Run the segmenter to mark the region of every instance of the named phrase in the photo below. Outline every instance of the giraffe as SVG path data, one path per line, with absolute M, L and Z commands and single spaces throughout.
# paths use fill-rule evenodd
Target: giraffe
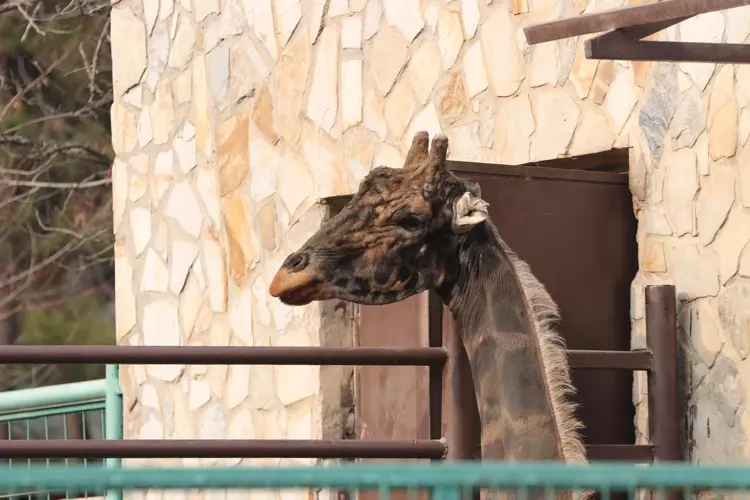
M 289 306 L 336 298 L 366 305 L 391 304 L 428 289 L 436 291 L 453 314 L 468 356 L 481 420 L 481 451 L 483 460 L 526 461 L 552 460 L 586 464 L 585 450 L 578 432 L 582 426 L 575 416 L 575 404 L 568 398 L 573 392 L 563 340 L 552 327 L 559 318 L 558 309 L 543 285 L 533 276 L 529 267 L 503 242 L 490 218 L 477 181 L 456 178 L 445 166 L 449 141 L 443 133 L 435 135 L 430 144 L 428 132 L 416 132 L 402 169 L 380 166 L 371 170 L 343 211 L 325 222 L 301 248 L 286 258 L 269 286 L 269 293 Z

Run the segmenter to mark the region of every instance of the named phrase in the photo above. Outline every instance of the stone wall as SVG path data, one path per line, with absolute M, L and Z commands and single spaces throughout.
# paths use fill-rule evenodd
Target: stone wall
M 747 392 L 750 387 L 750 187 L 750 66 L 597 61 L 584 59 L 582 37 L 528 47 L 521 28 L 527 24 L 621 6 L 617 0 L 281 0 L 121 0 L 113 5 L 112 19 L 114 62 L 113 140 L 117 158 L 113 167 L 118 343 L 129 345 L 315 345 L 321 343 L 319 305 L 292 309 L 269 297 L 266 287 L 282 260 L 317 228 L 323 215 L 317 198 L 352 192 L 372 165 L 400 166 L 415 130 L 444 131 L 451 137 L 451 159 L 514 164 L 630 146 L 632 191 L 638 228 L 640 271 L 632 287 L 633 345 L 644 345 L 643 288 L 646 283 L 675 283 L 680 299 L 682 335 L 688 354 L 693 458 L 701 462 L 736 461 L 750 454 Z M 317 438 L 322 435 L 320 373 L 317 367 L 126 367 L 121 372 L 125 401 L 125 438 Z M 750 31 L 750 7 L 700 16 L 655 36 L 668 40 L 744 42 Z M 645 432 L 645 382 L 639 377 L 634 389 L 640 431 Z

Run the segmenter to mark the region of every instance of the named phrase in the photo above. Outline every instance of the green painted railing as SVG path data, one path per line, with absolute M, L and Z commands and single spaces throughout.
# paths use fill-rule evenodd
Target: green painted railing
M 119 386 L 117 366 L 107 366 L 107 375 L 105 379 L 19 390 L 0 393 L 0 428 L 4 431 L 2 437 L 13 440 L 84 439 L 122 439 L 122 406 Z M 22 471 L 33 470 L 53 468 L 64 465 L 63 469 L 74 466 L 75 461 L 66 459 L 60 460 L 43 459 L 37 460 L 8 460 L 0 458 L 0 471 L 14 475 Z M 45 498 L 49 500 L 66 497 L 65 493 L 58 494 L 55 490 L 43 489 L 12 491 L 0 487 L 0 498 Z M 86 469 L 94 468 L 99 474 L 104 467 L 119 467 L 119 460 L 85 459 L 79 463 Z M 83 496 L 102 496 L 104 490 L 88 490 Z M 117 500 L 119 496 L 110 492 L 109 500 Z
M 604 499 L 613 493 L 624 492 L 634 495 L 641 489 L 660 493 L 676 489 L 690 496 L 699 493 L 737 492 L 750 493 L 750 467 L 703 466 L 688 464 L 657 464 L 645 465 L 599 463 L 580 466 L 545 463 L 484 463 L 434 462 L 422 464 L 397 464 L 379 465 L 359 464 L 324 467 L 288 467 L 278 468 L 256 467 L 216 468 L 146 468 L 94 470 L 81 467 L 10 471 L 0 471 L 0 489 L 12 491 L 21 491 L 35 488 L 76 491 L 113 489 L 130 490 L 284 489 L 293 488 L 356 490 L 376 490 L 386 497 L 391 490 L 401 489 L 429 491 L 442 500 L 457 500 L 463 491 L 479 488 L 520 492 L 519 499 L 540 488 L 547 494 L 556 490 L 599 491 Z

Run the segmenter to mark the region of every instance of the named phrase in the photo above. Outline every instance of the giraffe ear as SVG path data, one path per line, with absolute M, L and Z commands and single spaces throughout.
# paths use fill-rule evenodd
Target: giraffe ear
M 481 198 L 467 191 L 454 202 L 453 212 L 452 229 L 455 233 L 459 234 L 467 232 L 472 229 L 475 225 L 488 219 L 488 209 L 489 204 Z

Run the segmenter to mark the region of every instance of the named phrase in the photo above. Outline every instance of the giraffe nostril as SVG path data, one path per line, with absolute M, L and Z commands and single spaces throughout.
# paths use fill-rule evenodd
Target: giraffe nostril
M 293 272 L 299 272 L 303 270 L 307 267 L 309 260 L 309 256 L 305 253 L 296 253 L 289 256 L 284 262 L 283 267 L 289 268 Z

